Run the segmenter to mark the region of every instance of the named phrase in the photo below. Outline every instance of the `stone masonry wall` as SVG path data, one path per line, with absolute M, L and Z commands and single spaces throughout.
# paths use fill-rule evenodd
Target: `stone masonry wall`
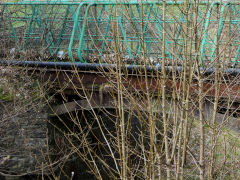
M 46 149 L 47 125 L 47 107 L 39 104 L 32 108 L 20 108 L 18 112 L 14 112 L 14 102 L 5 102 L 1 101 L 0 104 L 0 174 L 38 174 L 42 171 L 42 167 L 44 167 L 45 161 L 43 156 Z

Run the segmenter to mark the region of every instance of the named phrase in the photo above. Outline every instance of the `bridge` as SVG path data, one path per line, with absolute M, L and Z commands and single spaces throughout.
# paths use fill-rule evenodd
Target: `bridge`
M 125 88 L 144 91 L 149 85 L 154 92 L 161 86 L 160 80 L 155 78 L 164 65 L 167 73 L 178 72 L 193 71 L 206 77 L 221 70 L 225 76 L 231 76 L 235 81 L 220 83 L 219 93 L 222 98 L 240 99 L 239 92 L 240 87 L 236 81 L 239 72 L 240 52 L 239 2 L 201 2 L 197 4 L 187 4 L 183 2 L 171 2 L 145 1 L 141 3 L 134 1 L 127 2 L 99 1 L 85 1 L 81 2 L 71 1 L 23 1 L 19 2 L 6 2 L 0 4 L 1 10 L 0 24 L 1 40 L 1 65 L 28 66 L 30 71 L 31 67 L 38 67 L 38 71 L 34 69 L 35 73 L 42 71 L 43 67 L 48 68 L 45 79 L 51 78 L 55 79 L 55 75 L 49 76 L 58 72 L 58 76 L 61 80 L 60 88 L 69 81 L 69 75 L 74 79 L 74 71 L 63 71 L 75 68 L 83 81 L 74 80 L 74 84 L 79 86 L 83 83 L 87 87 L 91 89 L 93 85 L 95 89 L 108 82 L 108 78 L 99 76 L 100 71 L 108 71 L 120 68 L 129 73 L 125 77 Z M 215 97 L 215 90 L 210 79 L 203 82 L 203 91 L 210 97 Z M 191 93 L 198 93 L 198 83 L 192 80 Z M 191 6 L 198 6 L 198 11 L 191 12 L 191 16 L 183 11 L 191 8 Z M 148 80 L 148 86 L 145 80 L 138 78 L 139 74 L 143 75 L 146 70 Z M 167 88 L 172 89 L 172 80 L 168 77 Z M 178 89 L 182 89 L 180 80 L 176 85 Z M 69 87 L 64 89 L 73 89 Z
M 44 82 L 55 82 L 52 93 L 61 89 L 61 94 L 87 96 L 86 91 L 91 92 L 88 99 L 82 99 L 54 107 L 55 115 L 60 115 L 77 109 L 112 108 L 119 106 L 109 92 L 119 90 L 119 84 L 129 93 L 158 95 L 164 90 L 169 97 L 173 91 L 177 91 L 185 97 L 188 90 L 191 96 L 198 96 L 200 91 L 205 97 L 214 99 L 217 95 L 222 101 L 222 106 L 225 111 L 239 112 L 240 94 L 239 76 L 240 72 L 240 3 L 236 1 L 220 1 L 195 3 L 179 1 L 116 1 L 34 1 L 0 2 L 0 66 L 24 67 L 29 74 L 33 74 L 37 78 Z M 126 108 L 132 105 L 129 100 L 123 101 Z M 230 108 L 225 103 L 229 101 L 234 102 Z M 139 105 L 147 109 L 146 105 L 139 103 Z
M 127 2 L 89 1 L 78 2 L 72 1 L 33 1 L 7 2 L 0 4 L 1 10 L 0 18 L 1 46 L 1 64 L 22 65 L 44 67 L 58 67 L 65 68 L 74 66 L 78 68 L 87 70 L 112 67 L 121 61 L 122 65 L 129 70 L 143 68 L 145 66 L 148 70 L 161 69 L 163 57 L 165 60 L 165 66 L 169 69 L 174 68 L 180 70 L 184 70 L 184 62 L 189 66 L 199 66 L 202 73 L 215 72 L 216 59 L 220 65 L 224 67 L 225 72 L 238 74 L 239 68 L 240 53 L 239 36 L 239 3 L 229 2 L 225 2 L 221 3 L 216 1 L 212 3 L 200 2 L 197 12 L 192 12 L 191 16 L 183 11 L 182 8 L 191 8 L 190 4 L 186 4 L 183 2 L 167 2 L 163 8 L 163 2 L 153 1 L 145 1 L 141 3 L 134 1 Z M 192 28 L 195 30 L 188 30 Z

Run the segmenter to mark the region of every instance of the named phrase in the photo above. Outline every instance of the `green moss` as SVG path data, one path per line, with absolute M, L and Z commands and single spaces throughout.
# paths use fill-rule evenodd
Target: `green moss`
M 13 95 L 12 94 L 8 92 L 3 90 L 3 89 L 0 88 L 0 100 L 8 101 L 13 100 Z

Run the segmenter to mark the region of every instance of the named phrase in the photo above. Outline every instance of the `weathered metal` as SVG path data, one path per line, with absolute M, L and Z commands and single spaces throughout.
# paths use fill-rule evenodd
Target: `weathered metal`
M 55 69 L 51 69 L 32 68 L 28 69 L 29 74 L 34 74 L 36 78 L 41 78 L 42 81 L 48 81 L 54 83 L 54 91 L 60 89 L 64 92 L 68 94 L 76 94 L 76 92 L 81 92 L 84 90 L 89 90 L 93 92 L 98 92 L 100 88 L 104 85 L 109 83 L 113 85 L 117 83 L 116 76 L 116 71 L 111 71 L 109 68 L 109 72 L 101 71 L 99 68 L 99 71 L 83 71 L 73 70 Z M 127 91 L 132 92 L 145 93 L 148 86 L 150 93 L 160 94 L 161 86 L 161 76 L 154 75 L 150 75 L 149 74 L 147 78 L 143 73 L 131 74 L 126 73 L 122 72 L 122 84 Z M 218 85 L 219 85 L 219 97 L 223 99 L 230 100 L 237 102 L 240 102 L 240 84 L 238 80 L 238 75 L 234 76 L 235 80 L 233 79 L 226 81 L 220 81 Z M 210 78 L 203 81 L 203 92 L 206 97 L 213 97 L 216 95 L 215 90 L 215 84 L 212 78 Z M 166 81 L 166 88 L 168 93 L 170 94 L 174 87 L 180 94 L 182 91 L 182 79 L 177 79 L 175 83 L 173 81 L 170 75 Z M 192 96 L 198 95 L 199 91 L 199 88 L 197 80 L 193 80 L 191 84 L 189 84 L 190 88 L 190 92 Z M 116 90 L 115 86 L 112 88 Z

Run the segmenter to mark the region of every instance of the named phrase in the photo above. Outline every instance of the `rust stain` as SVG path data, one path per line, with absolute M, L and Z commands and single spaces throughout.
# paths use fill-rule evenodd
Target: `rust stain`
M 66 70 L 46 70 L 42 72 L 44 70 L 33 70 L 35 71 L 28 70 L 29 72 L 34 74 L 38 78 L 44 81 L 50 81 L 55 83 L 55 89 L 64 88 L 64 90 L 76 90 L 87 89 L 95 91 L 98 91 L 100 86 L 103 84 L 111 82 L 113 84 L 117 82 L 114 74 L 103 73 L 95 72 L 78 72 L 70 70 L 64 71 Z M 122 84 L 128 91 L 132 92 L 136 91 L 144 93 L 147 89 L 147 85 L 151 93 L 160 93 L 161 87 L 161 79 L 154 77 L 148 77 L 146 84 L 146 78 L 142 76 L 138 76 L 133 74 L 123 76 Z M 219 94 L 220 98 L 225 98 L 237 101 L 240 101 L 240 84 L 224 83 L 219 83 Z M 214 82 L 206 81 L 203 84 L 203 92 L 206 96 L 213 97 L 216 95 Z M 182 91 L 182 84 L 181 80 L 176 80 L 175 85 L 171 79 L 166 79 L 166 89 L 169 93 L 175 88 L 180 94 Z M 193 81 L 190 85 L 190 91 L 193 96 L 198 94 L 198 89 L 199 89 L 197 81 Z

